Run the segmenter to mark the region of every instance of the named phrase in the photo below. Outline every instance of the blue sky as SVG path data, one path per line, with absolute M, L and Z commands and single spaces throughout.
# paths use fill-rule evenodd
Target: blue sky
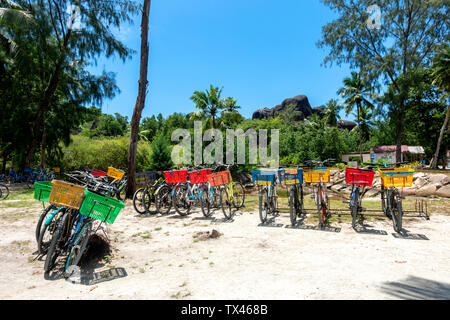
M 275 106 L 287 98 L 300 94 L 306 94 L 312 107 L 323 105 L 332 98 L 338 98 L 336 92 L 342 85 L 343 78 L 351 74 L 347 66 L 321 67 L 326 50 L 317 48 L 316 44 L 321 38 L 321 27 L 334 19 L 334 13 L 317 0 L 154 0 L 151 8 L 150 29 L 149 90 L 142 117 L 146 117 L 160 113 L 165 117 L 175 112 L 188 113 L 194 111 L 194 105 L 189 98 L 195 90 L 205 90 L 212 84 L 223 88 L 222 97 L 234 97 L 242 107 L 241 112 L 245 117 L 251 117 L 256 109 Z M 111 114 L 117 112 L 131 118 L 136 99 L 139 73 L 140 17 L 137 16 L 134 25 L 124 25 L 116 34 L 128 46 L 136 50 L 136 54 L 123 64 L 119 58 L 99 59 L 97 66 L 91 68 L 91 72 L 111 71 L 116 73 L 116 81 L 122 92 L 113 99 L 104 101 L 101 111 Z

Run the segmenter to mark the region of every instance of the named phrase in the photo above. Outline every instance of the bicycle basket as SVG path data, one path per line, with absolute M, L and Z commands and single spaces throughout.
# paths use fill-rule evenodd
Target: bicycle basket
M 211 174 L 211 169 L 202 169 L 202 170 L 191 172 L 189 172 L 189 176 L 191 184 L 199 184 L 208 182 L 208 175 Z
M 275 184 L 276 175 L 275 172 L 271 171 L 253 170 L 251 171 L 252 177 L 252 181 L 255 185 L 266 186 L 272 185 Z
M 167 184 L 172 184 L 183 183 L 187 181 L 187 177 L 188 171 L 186 170 L 178 170 L 174 171 L 168 171 L 164 172 L 164 174 L 165 180 Z
M 317 168 L 305 169 L 304 172 L 304 181 L 307 183 L 328 183 L 330 180 L 330 170 L 329 168 L 321 167 L 322 168 Z
M 118 200 L 105 196 L 100 195 L 87 190 L 85 190 L 85 197 L 82 205 L 80 209 L 80 213 L 89 217 L 105 222 L 109 224 L 113 224 L 121 210 L 125 207 L 124 203 Z
M 34 185 L 35 186 L 34 193 L 34 199 L 45 202 L 49 202 L 49 199 L 52 188 L 52 182 L 48 181 L 42 181 L 38 182 L 35 182 Z
M 53 180 L 52 183 L 52 189 L 49 198 L 49 203 L 59 206 L 75 209 L 79 209 L 83 203 L 84 195 L 85 188 L 74 184 L 63 181 Z
M 152 183 L 158 179 L 159 177 L 159 176 L 158 172 L 154 171 L 146 171 L 148 172 L 144 172 L 138 173 L 136 175 L 136 184 L 139 185 L 146 185 Z
M 302 184 L 303 182 L 303 170 L 301 169 L 281 169 L 283 170 L 278 170 L 278 178 L 282 185 L 291 185 Z
M 121 180 L 125 174 L 125 172 L 121 170 L 113 168 L 114 167 L 108 167 L 107 176 L 108 176 L 114 179 Z
M 414 170 L 409 168 L 397 168 L 393 169 L 381 169 L 379 170 L 381 178 L 382 185 L 385 187 L 411 187 L 413 183 Z
M 368 186 L 368 187 L 372 186 L 375 173 L 374 171 L 361 169 L 351 168 L 345 168 L 346 178 L 346 182 L 347 184 L 363 186 Z
M 230 171 L 224 171 L 220 172 L 207 175 L 207 179 L 211 187 L 215 187 L 224 185 L 228 185 L 230 182 Z

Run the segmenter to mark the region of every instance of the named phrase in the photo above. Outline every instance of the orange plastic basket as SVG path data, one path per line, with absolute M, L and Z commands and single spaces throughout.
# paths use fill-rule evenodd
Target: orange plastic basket
M 379 170 L 382 183 L 383 187 L 411 187 L 413 183 L 414 170 L 409 168 L 396 168 L 394 169 L 381 169 Z
M 108 176 L 115 179 L 120 180 L 122 179 L 125 174 L 125 172 L 121 170 L 113 168 L 114 167 L 108 167 L 107 176 Z
M 64 181 L 54 180 L 52 182 L 52 189 L 50 193 L 49 199 L 49 203 L 59 206 L 64 207 L 75 209 L 79 209 L 83 202 L 85 194 L 85 189 L 84 187 L 73 184 Z
M 311 169 L 307 168 L 309 169 L 304 169 L 304 181 L 307 183 L 328 183 L 330 180 L 330 169 L 328 168 L 313 168 Z
M 224 171 L 216 173 L 207 175 L 207 179 L 211 187 L 215 187 L 224 185 L 228 185 L 230 182 L 230 171 Z

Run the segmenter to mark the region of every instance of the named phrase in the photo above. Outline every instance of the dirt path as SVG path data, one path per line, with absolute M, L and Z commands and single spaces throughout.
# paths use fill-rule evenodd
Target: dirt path
M 261 227 L 257 212 L 238 214 L 232 223 L 223 223 L 220 212 L 216 214 L 217 221 L 203 220 L 199 210 L 184 219 L 175 214 L 167 216 L 138 216 L 129 204 L 108 231 L 114 251 L 83 277 L 85 284 L 73 284 L 52 273 L 52 279 L 44 279 L 43 260 L 35 260 L 36 242 L 34 238 L 35 225 L 42 207 L 38 205 L 24 208 L 0 208 L 0 299 L 373 299 L 450 298 L 450 216 L 434 214 L 430 221 L 418 220 L 404 224 L 410 235 L 409 239 L 394 237 L 390 220 L 368 221 L 370 232 L 357 234 L 348 222 L 333 225 L 337 231 L 320 231 L 310 227 L 296 229 L 288 228 L 289 218 L 283 215 L 276 218 L 274 226 Z M 215 239 L 203 238 L 215 228 L 222 235 Z

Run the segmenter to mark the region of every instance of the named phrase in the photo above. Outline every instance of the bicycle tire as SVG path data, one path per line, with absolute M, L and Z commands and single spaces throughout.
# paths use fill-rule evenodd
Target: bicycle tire
M 222 211 L 225 217 L 225 219 L 230 220 L 234 216 L 234 212 L 233 209 L 234 205 L 233 201 L 231 201 L 229 200 L 228 191 L 225 189 L 227 188 L 221 188 L 220 193 L 221 205 Z
M 44 224 L 40 231 L 39 238 L 37 246 L 38 246 L 38 252 L 43 255 L 47 253 L 48 248 L 50 244 L 54 233 L 58 225 L 60 220 L 63 216 L 65 213 L 65 209 L 60 208 L 49 223 L 48 224 Z
M 156 190 L 155 195 L 155 204 L 157 212 L 163 215 L 165 215 L 169 213 L 172 206 L 172 201 L 171 196 L 172 188 L 168 185 L 162 185 Z
M 65 234 L 64 234 L 67 227 L 67 223 L 69 216 L 71 210 L 67 211 L 59 222 L 52 237 L 52 239 L 47 251 L 47 254 L 44 265 L 44 271 L 47 273 L 53 269 L 56 263 L 57 259 L 62 252 L 62 248 L 60 247 L 60 243 Z
M 180 185 L 175 186 L 174 190 L 173 201 L 173 205 L 177 213 L 181 216 L 187 216 L 189 213 L 191 208 L 191 204 L 189 200 L 186 200 L 186 199 L 188 195 L 188 189 L 187 185 L 182 184 L 178 184 Z
M 394 230 L 398 233 L 401 233 L 402 229 L 402 219 L 403 215 L 402 204 L 401 198 L 397 190 L 392 193 L 392 218 Z
M 356 226 L 356 222 L 359 209 L 359 188 L 355 188 L 354 191 L 354 193 L 352 195 L 353 198 L 351 204 L 352 226 L 354 229 Z
M 92 229 L 92 221 L 87 221 L 83 226 L 78 234 L 75 239 L 66 260 L 64 277 L 67 278 L 72 275 L 67 272 L 68 268 L 72 265 L 79 265 L 81 259 L 86 250 L 91 233 Z
M 210 196 L 212 191 L 213 193 L 213 190 L 208 190 L 208 188 L 204 189 L 203 189 L 200 197 L 201 207 L 202 212 L 205 218 L 206 217 L 210 217 L 212 213 L 211 208 L 211 201 Z
M 143 200 L 143 196 L 144 188 L 140 188 L 134 193 L 133 198 L 133 206 L 136 212 L 140 214 L 145 214 L 146 212 L 145 206 Z
M 290 221 L 292 226 L 295 226 L 297 221 L 297 212 L 295 196 L 295 187 L 292 187 L 289 194 L 289 205 L 290 217 Z
M 234 182 L 233 189 L 234 189 L 233 192 L 234 193 L 233 200 L 234 207 L 237 209 L 244 207 L 245 201 L 245 189 L 241 183 L 239 182 Z
M 51 204 L 44 209 L 39 218 L 38 222 L 36 226 L 35 235 L 37 244 L 39 242 L 40 234 L 43 228 L 42 224 L 50 211 L 57 209 L 57 208 L 55 205 Z
M 259 213 L 260 219 L 263 224 L 267 222 L 267 217 L 269 208 L 268 194 L 268 190 L 267 188 L 263 188 L 260 192 L 259 199 Z
M 0 200 L 5 200 L 9 195 L 9 188 L 4 184 L 0 184 Z
M 156 191 L 156 187 L 152 186 L 145 188 L 142 198 L 142 200 L 145 210 L 146 213 L 155 214 L 157 213 L 156 204 L 156 197 L 155 195 Z M 154 210 L 152 210 L 152 203 L 154 206 Z

